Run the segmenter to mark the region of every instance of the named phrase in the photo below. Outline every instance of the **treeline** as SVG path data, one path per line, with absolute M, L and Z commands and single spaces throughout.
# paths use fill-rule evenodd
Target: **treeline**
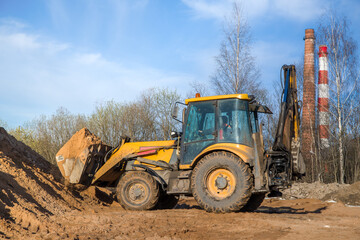
M 22 126 L 10 130 L 9 133 L 32 148 L 50 162 L 55 163 L 55 156 L 58 151 L 71 137 L 75 132 L 85 127 L 102 139 L 102 141 L 112 146 L 116 146 L 119 142 L 121 136 L 128 136 L 134 141 L 165 140 L 170 139 L 170 133 L 178 128 L 177 123 L 172 119 L 171 114 L 174 102 L 181 100 L 179 94 L 175 91 L 167 89 L 152 88 L 144 92 L 136 101 L 124 103 L 113 101 L 109 101 L 97 104 L 92 114 L 88 115 L 73 114 L 64 108 L 59 108 L 56 113 L 50 116 L 42 116 L 31 121 Z
M 150 89 L 139 96 L 137 101 L 124 103 L 113 101 L 104 102 L 96 105 L 93 112 L 89 115 L 73 114 L 64 108 L 59 108 L 52 116 L 42 116 L 14 129 L 10 129 L 9 133 L 29 146 L 49 161 L 55 164 L 55 156 L 57 152 L 70 138 L 75 132 L 85 127 L 98 136 L 106 143 L 113 146 L 118 144 L 121 136 L 125 135 L 130 137 L 134 141 L 168 140 L 172 130 L 180 130 L 180 125 L 172 119 L 171 114 L 174 102 L 183 100 L 177 92 L 166 89 Z M 339 162 L 340 151 L 338 133 L 339 135 L 338 125 L 335 119 L 331 116 L 330 133 L 330 147 L 325 149 L 320 148 L 319 135 L 315 128 L 314 138 L 316 147 L 311 162 L 311 172 L 306 173 L 311 182 L 318 181 L 327 183 L 340 181 L 341 176 Z M 351 115 L 351 120 L 348 121 L 343 134 L 344 176 L 344 183 L 352 183 L 360 180 L 360 108 L 356 108 Z M 277 125 L 279 108 L 278 101 L 281 90 L 277 89 L 273 94 L 273 100 L 266 103 L 274 113 L 273 115 L 266 115 L 262 118 L 264 141 L 267 149 L 271 148 Z M 298 82 L 302 82 L 301 75 Z

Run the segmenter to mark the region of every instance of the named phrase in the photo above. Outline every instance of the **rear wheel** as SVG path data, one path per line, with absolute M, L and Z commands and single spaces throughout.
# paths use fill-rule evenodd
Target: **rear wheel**
M 118 184 L 116 193 L 118 201 L 122 207 L 128 210 L 149 210 L 154 208 L 158 202 L 159 198 L 159 188 L 158 184 L 154 178 L 148 173 L 143 171 L 134 171 L 125 173 L 121 178 Z
M 191 186 L 193 194 L 199 205 L 207 211 L 210 212 L 228 212 L 239 211 L 247 202 L 250 197 L 253 186 L 253 176 L 248 166 L 243 161 L 233 154 L 225 152 L 215 152 L 208 155 L 201 160 L 194 169 L 191 178 Z

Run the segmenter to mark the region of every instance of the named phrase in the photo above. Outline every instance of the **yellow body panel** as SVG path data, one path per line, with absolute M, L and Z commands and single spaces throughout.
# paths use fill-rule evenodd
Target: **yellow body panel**
M 248 94 L 231 94 L 227 95 L 222 95 L 212 96 L 202 97 L 186 99 L 185 102 L 185 104 L 187 104 L 191 102 L 207 101 L 212 100 L 226 99 L 237 98 L 243 100 L 250 100 Z
M 219 151 L 226 151 L 231 152 L 236 155 L 240 157 L 245 163 L 252 163 L 254 159 L 254 148 L 246 146 L 241 144 L 227 143 L 218 143 L 210 146 L 205 149 L 195 157 L 191 164 L 179 165 L 180 169 L 192 169 L 200 158 L 210 152 Z
M 154 154 L 141 156 L 141 157 L 156 161 L 161 160 L 167 162 L 169 162 L 173 153 L 175 149 L 169 148 L 174 145 L 175 141 L 171 140 L 169 141 L 159 141 L 137 142 L 131 142 L 125 143 L 121 146 L 119 150 L 112 154 L 110 158 L 95 174 L 93 179 L 93 183 L 99 180 L 102 181 L 107 181 L 111 182 L 116 180 L 121 175 L 121 171 L 114 171 L 114 167 L 124 158 L 132 154 L 136 154 L 140 152 L 149 151 L 156 149 L 160 149 Z M 135 163 L 139 163 L 136 160 Z

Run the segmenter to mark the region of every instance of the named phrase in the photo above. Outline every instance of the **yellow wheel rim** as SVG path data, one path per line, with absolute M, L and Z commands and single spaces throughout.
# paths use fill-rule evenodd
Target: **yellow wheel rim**
M 223 199 L 228 197 L 231 196 L 235 189 L 236 185 L 236 179 L 232 172 L 226 169 L 220 168 L 212 171 L 208 174 L 205 180 L 206 182 L 206 186 L 211 196 L 217 199 Z

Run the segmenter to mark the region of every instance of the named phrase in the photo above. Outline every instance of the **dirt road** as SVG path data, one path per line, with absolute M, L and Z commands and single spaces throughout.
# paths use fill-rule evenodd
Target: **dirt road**
M 26 239 L 360 239 L 360 207 L 347 207 L 340 203 L 329 203 L 314 199 L 282 200 L 267 199 L 256 213 L 240 213 L 218 214 L 208 213 L 202 210 L 196 205 L 195 200 L 181 200 L 176 210 L 161 210 L 137 212 L 123 210 L 115 201 L 111 206 L 99 206 L 81 211 L 75 210 L 68 212 L 61 216 L 52 216 L 47 223 L 43 223 L 35 234 L 23 230 L 13 237 L 17 239 L 21 238 Z

